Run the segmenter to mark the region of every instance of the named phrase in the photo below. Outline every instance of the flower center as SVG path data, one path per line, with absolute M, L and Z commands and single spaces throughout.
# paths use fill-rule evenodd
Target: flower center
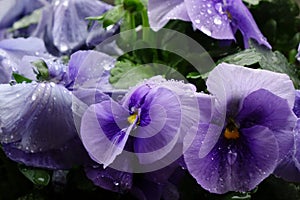
M 230 121 L 227 125 L 225 130 L 224 135 L 226 139 L 237 139 L 241 136 L 240 135 L 237 125 L 233 122 L 235 121 L 231 120 Z
M 133 124 L 135 121 L 137 117 L 138 113 L 134 113 L 127 118 L 127 119 L 130 124 Z M 139 120 L 138 118 L 137 125 L 139 124 Z

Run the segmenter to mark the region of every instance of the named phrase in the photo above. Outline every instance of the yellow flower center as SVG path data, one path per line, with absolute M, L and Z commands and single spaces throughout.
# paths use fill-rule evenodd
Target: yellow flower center
M 135 114 L 130 115 L 127 119 L 130 124 L 133 124 L 135 122 L 137 115 L 137 113 L 133 113 Z
M 225 131 L 224 135 L 226 139 L 238 139 L 240 135 L 238 129 L 236 127 L 230 128 L 232 127 L 227 127 Z

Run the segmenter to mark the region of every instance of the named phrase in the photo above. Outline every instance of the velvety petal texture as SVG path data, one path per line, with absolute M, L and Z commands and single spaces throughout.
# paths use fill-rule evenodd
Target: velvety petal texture
M 242 0 L 200 0 L 184 0 L 168 1 L 148 0 L 148 7 L 149 9 L 148 14 L 151 28 L 156 31 L 162 28 L 170 20 L 177 20 L 191 21 L 194 27 L 211 37 L 216 39 L 235 40 L 234 34 L 238 28 L 242 32 L 244 39 L 244 44 L 245 48 L 249 48 L 249 39 L 251 38 L 256 40 L 260 44 L 264 45 L 269 48 L 272 48 L 260 31 L 247 7 L 243 4 Z
M 79 159 L 84 159 L 86 155 L 82 145 L 79 140 L 73 121 L 71 106 L 74 99 L 71 93 L 62 86 L 51 83 L 31 83 L 29 84 L 19 84 L 11 86 L 7 84 L 0 85 L 0 92 L 2 96 L 0 102 L 1 109 L 0 118 L 0 124 L 1 128 L 0 137 L 1 143 L 8 144 L 4 149 L 13 160 L 17 160 L 29 165 L 35 165 L 48 168 L 59 168 L 70 167 L 71 158 L 75 157 L 67 154 L 77 154 L 78 157 L 74 160 L 77 164 Z M 65 166 L 63 161 L 58 160 L 58 158 L 64 158 L 69 157 Z M 56 157 L 54 152 L 62 154 Z M 54 154 L 53 161 L 51 159 L 51 154 Z M 71 146 L 73 150 L 70 150 Z
M 263 70 L 249 69 L 241 66 L 231 65 L 223 63 L 219 65 L 214 69 L 210 73 L 207 80 L 207 87 L 212 96 L 210 106 L 206 105 L 209 109 L 201 109 L 205 112 L 207 112 L 207 116 L 211 116 L 209 121 L 204 120 L 199 122 L 198 132 L 190 147 L 184 154 L 185 161 L 188 169 L 192 175 L 202 187 L 214 193 L 225 193 L 231 191 L 235 191 L 244 192 L 253 189 L 274 171 L 279 163 L 284 161 L 294 146 L 294 130 L 297 119 L 292 109 L 294 104 L 295 95 L 295 91 L 292 83 L 288 76 L 281 74 Z M 209 104 L 208 97 L 203 96 L 199 96 L 199 102 L 202 99 Z

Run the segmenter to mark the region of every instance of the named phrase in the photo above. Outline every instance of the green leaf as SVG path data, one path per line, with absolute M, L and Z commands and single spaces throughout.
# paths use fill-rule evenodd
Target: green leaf
M 201 74 L 198 72 L 190 72 L 186 77 L 186 78 L 195 79 L 201 78 Z
M 10 31 L 14 31 L 20 29 L 28 27 L 32 24 L 37 24 L 39 21 L 41 17 L 42 11 L 42 9 L 38 9 L 36 10 L 31 14 L 26 16 L 15 22 L 10 30 Z
M 123 18 L 126 12 L 124 9 L 125 8 L 121 5 L 118 5 L 116 6 L 110 10 L 103 14 L 102 19 L 99 20 L 102 21 L 103 21 L 103 27 L 105 28 L 111 25 L 113 25 L 115 24 Z
M 22 82 L 30 83 L 33 81 L 19 74 L 15 73 L 14 73 L 12 74 L 14 78 L 17 83 L 24 83 Z
M 41 81 L 45 80 L 49 80 L 50 78 L 50 77 L 47 64 L 46 65 L 45 61 L 40 59 L 41 60 L 38 60 L 34 62 L 31 63 L 37 68 L 37 72 L 36 70 L 35 72 L 37 76 L 37 80 Z
M 144 9 L 144 5 L 142 1 L 138 0 L 125 0 L 123 1 L 124 9 L 130 12 L 138 12 L 143 10 Z
M 128 61 L 124 61 L 120 62 L 120 61 L 116 63 L 115 67 L 111 70 L 111 74 L 110 81 L 113 86 L 119 89 L 127 89 L 135 85 L 139 82 L 143 80 L 151 77 L 155 75 L 154 70 L 151 66 L 134 65 L 134 64 Z
M 248 49 L 244 50 L 232 55 L 230 55 L 218 61 L 218 63 L 225 62 L 233 64 L 245 66 L 249 66 L 259 62 L 262 58 L 262 55 L 254 49 Z
M 258 5 L 261 0 L 242 0 L 245 2 L 251 5 Z
M 46 170 L 34 168 L 32 168 L 20 165 L 19 168 L 19 169 L 24 176 L 28 178 L 31 182 L 35 184 L 35 185 L 44 186 L 48 185 L 50 181 L 50 175 L 48 171 Z

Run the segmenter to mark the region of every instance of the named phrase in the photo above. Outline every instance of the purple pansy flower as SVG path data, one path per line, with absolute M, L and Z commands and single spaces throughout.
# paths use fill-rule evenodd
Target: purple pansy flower
M 18 68 L 27 68 L 32 73 L 38 70 L 30 63 L 41 59 L 47 64 L 49 75 L 46 80 L 39 80 L 35 79 L 30 83 L 21 83 L 12 85 L 8 84 L 0 84 L 0 141 L 7 156 L 13 160 L 32 166 L 49 168 L 54 169 L 62 169 L 69 168 L 76 164 L 80 164 L 90 160 L 86 152 L 78 135 L 75 124 L 72 106 L 82 104 L 80 98 L 90 94 L 91 83 L 95 83 L 94 93 L 104 96 L 105 94 L 101 93 L 100 86 L 96 84 L 101 82 L 102 75 L 106 70 L 104 69 L 105 65 L 114 63 L 114 58 L 98 52 L 92 51 L 80 51 L 72 55 L 69 66 L 60 63 L 59 59 L 45 58 L 30 56 L 23 58 L 22 66 Z
M 130 90 L 128 94 L 124 97 L 121 104 L 111 99 L 90 106 L 84 114 L 82 119 L 80 135 L 85 146 L 90 155 L 96 162 L 104 165 L 104 168 L 111 165 L 115 168 L 125 171 L 153 171 L 161 168 L 172 162 L 182 155 L 182 149 L 177 152 L 176 146 L 185 134 L 192 126 L 197 124 L 198 114 L 193 108 L 197 108 L 198 104 L 195 94 L 196 89 L 193 85 L 175 81 L 167 81 L 159 76 L 151 79 L 141 84 Z M 150 165 L 156 162 L 160 163 L 153 166 Z M 136 155 L 138 159 L 136 163 L 134 159 Z M 119 166 L 120 162 L 126 162 Z M 162 158 L 168 157 L 167 161 Z M 151 169 L 146 168 L 149 165 Z M 138 168 L 142 165 L 145 167 Z M 175 153 L 171 150 L 175 149 Z M 168 154 L 172 151 L 173 154 Z
M 292 110 L 294 103 L 295 96 L 293 84 L 287 75 L 272 72 L 264 70 L 247 68 L 240 66 L 223 63 L 219 65 L 209 74 L 207 82 L 208 90 L 211 94 L 210 98 L 203 99 L 202 104 L 207 104 L 207 109 L 199 113 L 206 113 L 207 119 L 202 114 L 202 121 L 199 125 L 198 133 L 190 148 L 186 152 L 184 156 L 187 168 L 191 174 L 202 187 L 214 193 L 225 193 L 229 191 L 248 191 L 252 189 L 273 172 L 279 162 L 281 162 L 293 146 L 294 136 L 293 130 L 296 123 L 296 117 Z
M 88 26 L 89 21 L 85 18 L 92 16 L 99 16 L 108 10 L 113 7 L 108 4 L 98 1 L 88 0 L 54 0 L 50 5 L 46 6 L 43 10 L 41 19 L 36 30 L 33 34 L 33 36 L 39 37 L 45 40 L 47 47 L 49 52 L 53 54 L 65 53 L 69 53 L 74 50 L 78 49 L 85 45 L 95 45 L 95 43 L 103 41 L 106 38 L 112 35 L 116 31 L 115 27 L 109 30 L 104 31 L 101 25 L 94 24 L 89 31 Z
M 153 30 L 160 30 L 170 19 L 177 19 L 185 21 L 192 21 L 193 26 L 212 38 L 221 39 L 233 40 L 235 39 L 234 35 L 237 29 L 241 31 L 244 37 L 244 42 L 245 48 L 249 48 L 249 38 L 255 39 L 259 43 L 271 48 L 270 44 L 267 41 L 260 31 L 247 7 L 243 4 L 242 0 L 169 0 L 164 1 L 156 0 L 149 0 L 148 5 L 148 12 L 150 25 Z

